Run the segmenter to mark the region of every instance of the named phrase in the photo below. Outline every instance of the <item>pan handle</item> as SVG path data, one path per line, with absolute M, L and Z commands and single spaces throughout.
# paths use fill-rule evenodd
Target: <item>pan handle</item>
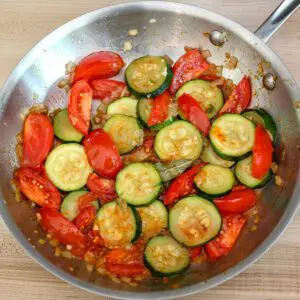
M 265 42 L 267 42 L 269 39 L 279 28 L 297 9 L 300 5 L 300 0 L 284 0 L 272 13 L 260 27 L 255 31 L 255 35 L 259 38 Z

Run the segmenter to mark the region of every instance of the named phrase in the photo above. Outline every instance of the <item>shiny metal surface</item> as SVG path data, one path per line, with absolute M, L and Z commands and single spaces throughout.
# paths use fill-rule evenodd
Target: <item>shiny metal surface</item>
M 88 291 L 117 298 L 144 299 L 164 299 L 182 296 L 202 291 L 222 283 L 242 271 L 260 257 L 276 240 L 283 231 L 295 213 L 299 203 L 300 188 L 299 159 L 300 129 L 299 131 L 300 111 L 295 110 L 294 103 L 300 99 L 300 91 L 290 73 L 272 50 L 253 34 L 238 24 L 214 13 L 194 6 L 164 2 L 140 2 L 117 5 L 89 13 L 66 24 L 42 40 L 19 64 L 11 75 L 1 91 L 0 98 L 0 170 L 1 174 L 0 209 L 3 218 L 9 229 L 31 256 L 45 268 L 60 278 Z M 146 54 L 167 54 L 174 59 L 181 55 L 185 45 L 209 49 L 212 54 L 210 61 L 221 65 L 225 58 L 225 53 L 229 52 L 240 60 L 235 70 L 224 69 L 224 75 L 238 82 L 244 74 L 251 74 L 255 96 L 251 106 L 259 105 L 272 113 L 278 124 L 279 140 L 276 146 L 276 157 L 280 163 L 278 173 L 284 178 L 284 188 L 271 183 L 261 192 L 258 207 L 262 217 L 256 232 L 248 231 L 253 224 L 250 212 L 247 227 L 231 254 L 215 263 L 204 263 L 190 270 L 181 277 L 171 279 L 168 284 L 156 283 L 150 280 L 135 288 L 122 284 L 117 284 L 100 276 L 96 272 L 88 273 L 84 263 L 57 258 L 48 244 L 32 247 L 43 234 L 32 234 L 38 225 L 34 217 L 36 213 L 27 202 L 16 203 L 10 183 L 13 169 L 17 166 L 15 151 L 15 136 L 21 130 L 22 122 L 20 115 L 26 108 L 38 103 L 46 103 L 51 109 L 66 106 L 67 94 L 55 86 L 64 75 L 66 62 L 77 61 L 82 57 L 94 51 L 107 49 L 121 53 L 127 63 L 133 59 Z M 271 63 L 271 67 L 266 64 L 263 72 L 272 72 L 278 77 L 275 89 L 271 92 L 262 87 L 262 77 L 257 74 L 258 65 L 263 60 Z M 214 47 L 203 33 L 215 30 L 229 32 L 228 41 L 221 47 Z M 124 41 L 132 41 L 133 49 L 129 52 L 123 52 Z M 138 28 L 140 34 L 135 37 L 128 36 L 128 29 Z M 174 283 L 180 284 L 181 288 L 175 289 L 171 288 Z M 151 18 L 156 18 L 156 23 L 148 23 Z M 69 271 L 70 265 L 74 266 L 74 272 Z

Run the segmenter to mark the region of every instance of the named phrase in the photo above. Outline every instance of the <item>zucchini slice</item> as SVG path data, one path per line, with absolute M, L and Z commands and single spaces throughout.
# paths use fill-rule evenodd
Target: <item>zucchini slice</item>
M 136 241 L 139 237 L 141 233 L 141 221 L 139 216 L 135 209 L 127 205 L 123 207 L 119 206 L 116 201 L 114 201 L 105 204 L 101 207 L 96 217 L 95 222 L 99 228 L 99 234 L 104 241 L 105 246 L 109 248 L 122 247 L 127 245 L 132 242 Z
M 231 160 L 240 160 L 247 156 L 251 153 L 254 144 L 255 132 L 255 127 L 254 123 L 250 121 L 246 118 L 240 115 L 236 114 L 224 114 L 213 122 L 212 126 L 210 130 L 209 135 L 213 149 L 218 155 L 224 159 Z
M 158 132 L 155 139 L 154 148 L 157 154 L 161 160 L 168 161 L 185 159 L 194 160 L 198 158 L 202 152 L 203 142 L 201 135 L 196 127 L 190 123 L 185 121 L 176 121 L 173 123 L 165 127 Z
M 187 249 L 175 241 L 172 237 L 168 236 L 155 236 L 147 243 L 144 254 L 144 260 L 145 264 L 151 271 L 153 275 L 162 277 L 169 276 L 173 276 L 183 272 L 189 267 L 190 263 L 190 257 L 188 249 Z
M 224 102 L 223 97 L 222 91 L 218 87 L 214 85 L 209 81 L 201 80 L 193 80 L 186 83 L 180 88 L 176 94 L 176 98 L 180 97 L 183 93 L 190 94 L 199 103 L 201 107 L 206 113 L 209 119 L 213 118 L 219 111 L 222 107 Z M 179 114 L 182 119 L 185 119 L 182 114 L 179 109 Z
M 67 109 L 62 109 L 54 118 L 54 125 L 53 123 L 54 128 L 54 132 L 57 137 L 61 140 L 67 142 L 79 142 L 82 140 L 83 136 L 80 132 L 75 129 L 69 120 Z
M 273 144 L 275 144 L 277 131 L 277 127 L 275 122 L 271 115 L 268 112 L 261 108 L 257 108 L 259 109 L 250 109 L 242 113 L 242 115 L 248 119 L 256 124 L 260 124 L 264 126 L 270 133 L 272 137 Z
M 133 61 L 129 64 L 125 72 L 125 80 L 128 86 L 129 91 L 135 94 L 140 97 L 148 97 L 146 98 L 154 97 L 164 92 L 169 86 L 171 82 L 173 75 L 172 71 L 165 58 L 161 56 L 144 56 Z
M 222 226 L 222 219 L 217 209 L 213 203 L 201 197 L 195 196 L 191 196 L 182 199 L 177 202 L 170 211 L 169 216 L 169 229 L 175 239 L 179 242 L 190 247 L 201 245 L 206 243 L 217 236 Z
M 149 206 L 137 208 L 137 210 L 141 218 L 142 222 L 142 236 L 147 240 L 154 236 L 158 235 L 162 230 L 168 227 L 168 212 L 164 204 L 160 201 L 156 200 L 157 201 L 152 202 Z
M 107 114 L 112 115 L 125 115 L 133 117 L 136 117 L 137 106 L 138 100 L 130 97 L 123 97 L 117 100 L 108 105 L 107 110 Z
M 246 158 L 238 162 L 235 169 L 235 174 L 240 183 L 241 183 L 248 187 L 253 188 L 259 188 L 263 186 L 269 182 L 272 177 L 272 173 L 271 169 L 263 178 L 259 179 L 256 178 L 252 176 L 252 155 L 251 155 Z
M 201 169 L 195 177 L 194 180 L 196 186 L 203 195 L 214 196 L 214 197 L 223 195 L 230 191 L 235 183 L 235 179 L 234 174 L 229 168 L 218 166 L 212 164 L 208 164 Z
M 137 110 L 137 114 L 139 119 L 143 125 L 144 126 L 149 128 L 153 130 L 159 130 L 169 125 L 175 120 L 176 116 L 176 115 L 173 111 L 169 110 L 169 115 L 168 117 L 163 123 L 154 125 L 155 126 L 149 126 L 148 123 L 148 119 L 149 119 L 154 100 L 152 99 L 141 99 L 138 101 Z
M 85 191 L 81 190 L 82 191 L 75 191 L 68 194 L 64 199 L 62 203 L 60 208 L 60 212 L 70 221 L 72 221 L 78 216 L 79 212 L 79 206 L 78 208 L 79 202 L 79 198 L 89 192 Z M 97 200 L 96 200 L 91 204 L 98 210 L 99 208 L 99 204 Z
M 143 142 L 143 130 L 139 125 L 136 118 L 124 115 L 114 115 L 106 122 L 103 129 L 108 133 L 109 133 L 111 137 L 115 143 L 121 155 L 129 152 L 133 150 L 137 146 L 141 145 Z
M 127 166 L 122 170 L 118 174 L 116 178 L 116 191 L 119 197 L 124 200 L 129 204 L 136 206 L 142 206 L 147 205 L 154 201 L 157 198 L 161 191 L 162 185 L 162 181 L 159 173 L 154 166 L 150 163 L 134 163 Z
M 222 159 L 221 157 L 216 154 L 211 145 L 207 140 L 207 145 L 205 146 L 201 155 L 201 159 L 205 162 L 222 167 L 228 167 L 228 168 L 232 167 L 235 163 L 235 161 L 231 161 Z
M 91 167 L 88 162 L 86 154 L 82 145 L 74 143 L 70 143 L 68 144 L 63 144 L 59 146 L 52 150 L 47 159 L 45 165 L 46 172 L 49 178 L 55 186 L 64 191 L 72 191 L 80 189 L 85 186 L 87 181 L 88 177 L 93 171 Z

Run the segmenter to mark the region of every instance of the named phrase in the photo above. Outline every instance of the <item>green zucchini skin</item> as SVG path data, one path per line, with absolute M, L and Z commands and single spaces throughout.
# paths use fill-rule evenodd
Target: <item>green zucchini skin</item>
M 142 221 L 140 215 L 136 209 L 132 206 L 130 206 L 131 209 L 135 217 L 136 221 L 136 230 L 135 235 L 132 240 L 131 242 L 133 243 L 134 242 L 138 240 L 141 235 L 142 231 Z

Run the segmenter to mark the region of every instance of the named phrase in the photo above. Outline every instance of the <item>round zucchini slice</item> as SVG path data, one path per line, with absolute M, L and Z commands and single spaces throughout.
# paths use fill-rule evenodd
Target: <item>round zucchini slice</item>
M 142 222 L 142 236 L 147 240 L 152 237 L 157 235 L 164 229 L 168 227 L 168 212 L 164 204 L 160 201 L 157 200 L 147 206 L 143 207 L 136 208 L 141 218 Z
M 240 183 L 241 183 L 248 187 L 253 188 L 259 188 L 263 186 L 269 182 L 272 177 L 272 173 L 271 169 L 263 178 L 259 179 L 256 178 L 252 176 L 252 155 L 251 155 L 246 158 L 238 162 L 235 169 L 235 174 Z
M 190 123 L 185 121 L 176 121 L 171 124 L 160 130 L 156 136 L 154 146 L 155 151 L 161 160 L 168 161 L 186 159 L 193 160 L 197 159 L 200 155 L 202 151 L 203 145 L 203 141 L 201 135 L 196 127 Z
M 179 242 L 190 247 L 198 246 L 208 242 L 217 236 L 222 226 L 222 219 L 217 209 L 213 203 L 203 198 L 196 196 L 191 196 L 182 199 L 177 202 L 170 211 L 169 216 L 169 229 L 175 239 Z
M 140 97 L 148 97 L 146 98 L 154 97 L 164 92 L 169 86 L 171 82 L 173 75 L 172 71 L 165 58 L 161 56 L 144 56 L 133 61 L 129 64 L 125 72 L 125 80 L 128 86 L 129 91 L 135 94 Z
M 277 131 L 277 127 L 275 122 L 271 115 L 265 110 L 261 108 L 257 108 L 259 109 L 250 109 L 242 113 L 242 115 L 257 125 L 260 124 L 264 126 L 270 133 L 272 137 L 273 144 L 275 144 Z
M 127 245 L 132 242 L 136 241 L 139 237 L 141 233 L 141 221 L 139 216 L 135 209 L 127 205 L 123 207 L 119 206 L 116 201 L 114 201 L 105 204 L 101 207 L 96 217 L 95 223 L 99 226 L 99 234 L 104 241 L 105 246 L 108 248 L 123 247 Z
M 84 195 L 88 193 L 87 191 L 75 191 L 68 194 L 64 199 L 62 203 L 60 208 L 60 212 L 70 221 L 72 221 L 78 216 L 79 212 L 79 198 Z M 96 200 L 91 204 L 98 210 L 99 208 L 99 204 L 97 200 Z
M 209 119 L 213 118 L 219 111 L 222 107 L 224 102 L 223 100 L 223 96 L 222 92 L 217 86 L 213 85 L 210 81 L 200 80 L 193 80 L 186 83 L 180 88 L 176 94 L 177 99 L 185 93 L 191 95 L 199 103 L 201 107 L 206 113 Z M 182 114 L 179 109 L 179 114 L 182 119 L 185 119 Z
M 203 195 L 214 196 L 214 197 L 223 195 L 231 190 L 235 182 L 235 178 L 233 172 L 229 168 L 218 166 L 212 164 L 208 164 L 200 169 L 197 175 L 195 176 L 194 181 L 196 186 Z
M 235 163 L 235 161 L 231 161 L 222 159 L 221 157 L 216 154 L 212 147 L 210 143 L 208 142 L 207 146 L 205 146 L 201 155 L 201 159 L 205 162 L 222 167 L 226 167 L 228 168 L 232 167 Z
M 82 140 L 83 136 L 80 132 L 75 129 L 69 120 L 67 109 L 62 109 L 54 118 L 54 132 L 57 137 L 61 140 L 67 142 L 79 142 Z
M 87 181 L 88 177 L 93 171 L 89 163 L 83 146 L 78 144 L 72 143 L 67 144 L 63 144 L 59 146 L 52 150 L 47 159 L 45 163 L 45 167 L 47 175 L 53 184 L 60 189 L 64 191 L 72 191 L 80 189 L 85 186 Z
M 123 97 L 117 100 L 108 105 L 107 110 L 107 114 L 112 115 L 125 115 L 133 117 L 136 117 L 137 107 L 138 100 L 130 97 Z
M 162 181 L 159 173 L 154 166 L 150 163 L 134 163 L 127 166 L 122 170 L 118 174 L 116 178 L 116 191 L 119 197 L 124 200 L 129 204 L 136 206 L 141 206 L 148 205 L 152 202 L 157 198 L 161 191 L 162 185 Z
M 137 146 L 141 145 L 143 142 L 143 130 L 139 125 L 136 118 L 124 115 L 115 115 L 109 119 L 105 124 L 103 129 L 108 133 L 109 133 L 116 145 L 121 155 L 129 152 L 133 150 Z
M 224 159 L 229 160 L 240 160 L 244 158 L 250 154 L 252 150 L 254 144 L 255 132 L 255 127 L 254 123 L 250 121 L 246 118 L 240 115 L 236 114 L 224 114 L 213 122 L 212 126 L 210 130 L 209 135 L 212 146 L 214 150 L 218 155 Z
M 162 277 L 169 276 L 173 276 L 179 274 L 183 272 L 189 267 L 190 263 L 190 257 L 188 249 L 187 249 L 175 241 L 172 237 L 166 236 L 156 236 L 151 239 L 147 244 L 145 249 L 144 256 L 145 265 L 150 269 L 153 275 Z

